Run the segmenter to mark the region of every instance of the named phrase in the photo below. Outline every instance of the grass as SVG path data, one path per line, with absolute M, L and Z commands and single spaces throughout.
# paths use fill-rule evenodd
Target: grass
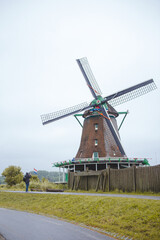
M 52 182 L 47 181 L 41 182 L 31 181 L 30 183 L 29 190 L 34 189 L 39 189 L 43 191 L 46 191 L 47 187 L 49 189 L 62 189 L 68 192 L 83 193 L 98 193 L 107 194 L 105 193 L 114 194 L 119 194 L 138 195 L 155 196 L 160 196 L 160 191 L 159 193 L 149 192 L 124 192 L 118 189 L 113 191 L 108 192 L 104 192 L 100 190 L 97 192 L 94 190 L 85 191 L 83 190 L 78 190 L 78 191 L 67 189 L 67 184 L 56 184 Z M 19 184 L 15 185 L 11 187 L 6 184 L 0 184 L 0 190 L 10 190 L 25 191 L 25 184 L 26 183 L 22 182 Z
M 139 195 L 144 196 L 142 195 L 149 196 L 160 196 L 160 191 L 159 193 L 151 192 L 124 192 L 121 190 L 117 190 L 119 189 L 112 191 L 108 192 L 104 192 L 101 190 L 97 191 L 97 192 L 94 190 L 85 191 L 83 190 L 76 190 L 78 191 L 74 190 L 69 190 L 71 189 L 67 190 L 67 192 L 82 193 L 94 193 L 109 194 L 119 194 L 124 195 L 122 194 L 127 195 Z
M 5 192 L 0 192 L 0 207 L 8 208 L 13 209 L 35 213 L 45 215 L 52 217 L 56 216 L 62 219 L 73 221 L 77 223 L 82 223 L 88 226 L 99 228 L 104 230 L 108 232 L 116 233 L 122 236 L 127 236 L 133 239 L 147 240 L 151 239 L 156 240 L 160 239 L 160 201 L 152 200 L 140 199 L 114 198 L 110 197 L 86 196 L 62 195 L 58 194 L 54 195 L 46 194 L 13 193 Z
M 66 189 L 67 187 L 67 185 L 60 184 L 56 184 L 52 182 L 46 181 L 42 182 L 38 181 L 39 182 L 35 181 L 32 181 L 32 180 L 30 181 L 29 190 L 34 189 L 38 189 L 44 191 L 46 191 L 46 189 Z M 25 183 L 23 182 L 20 183 L 12 186 L 10 186 L 6 184 L 0 184 L 0 190 L 10 190 L 25 191 L 26 187 Z

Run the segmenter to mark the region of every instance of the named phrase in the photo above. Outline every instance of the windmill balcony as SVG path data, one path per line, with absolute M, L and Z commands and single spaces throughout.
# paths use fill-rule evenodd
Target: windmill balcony
M 52 166 L 62 168 L 68 170 L 72 172 L 91 171 L 95 171 L 107 169 L 109 167 L 115 169 L 121 169 L 130 167 L 135 166 L 149 166 L 149 164 L 148 159 L 144 158 L 115 158 L 111 157 L 113 158 L 73 158 L 72 160 L 68 160 L 68 161 L 54 163 L 54 165 Z

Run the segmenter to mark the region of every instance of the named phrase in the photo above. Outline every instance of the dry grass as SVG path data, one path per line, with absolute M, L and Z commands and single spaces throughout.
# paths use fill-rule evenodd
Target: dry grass
M 67 185 L 60 184 L 56 184 L 52 182 L 46 181 L 42 182 L 38 181 L 39 182 L 35 181 L 32 181 L 32 180 L 30 181 L 29 190 L 34 189 L 39 189 L 43 191 L 46 191 L 46 189 L 66 189 L 67 187 Z M 25 183 L 23 182 L 20 183 L 12 186 L 10 186 L 5 184 L 1 184 L 0 186 L 0 190 L 10 190 L 15 191 L 13 190 L 20 191 L 25 191 L 26 187 Z

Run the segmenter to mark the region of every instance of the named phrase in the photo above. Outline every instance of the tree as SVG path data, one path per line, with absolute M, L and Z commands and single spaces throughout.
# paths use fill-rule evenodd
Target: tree
M 2 174 L 2 176 L 6 177 L 5 178 L 5 182 L 10 186 L 16 185 L 17 184 L 21 182 L 22 182 L 23 178 L 23 173 L 21 172 L 21 168 L 16 166 L 10 166 L 4 170 Z

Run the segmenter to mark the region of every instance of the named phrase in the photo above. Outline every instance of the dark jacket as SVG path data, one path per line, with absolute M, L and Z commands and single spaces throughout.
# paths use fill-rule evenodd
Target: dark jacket
M 26 173 L 24 177 L 25 177 L 25 183 L 28 184 L 30 180 L 31 176 L 29 173 Z

